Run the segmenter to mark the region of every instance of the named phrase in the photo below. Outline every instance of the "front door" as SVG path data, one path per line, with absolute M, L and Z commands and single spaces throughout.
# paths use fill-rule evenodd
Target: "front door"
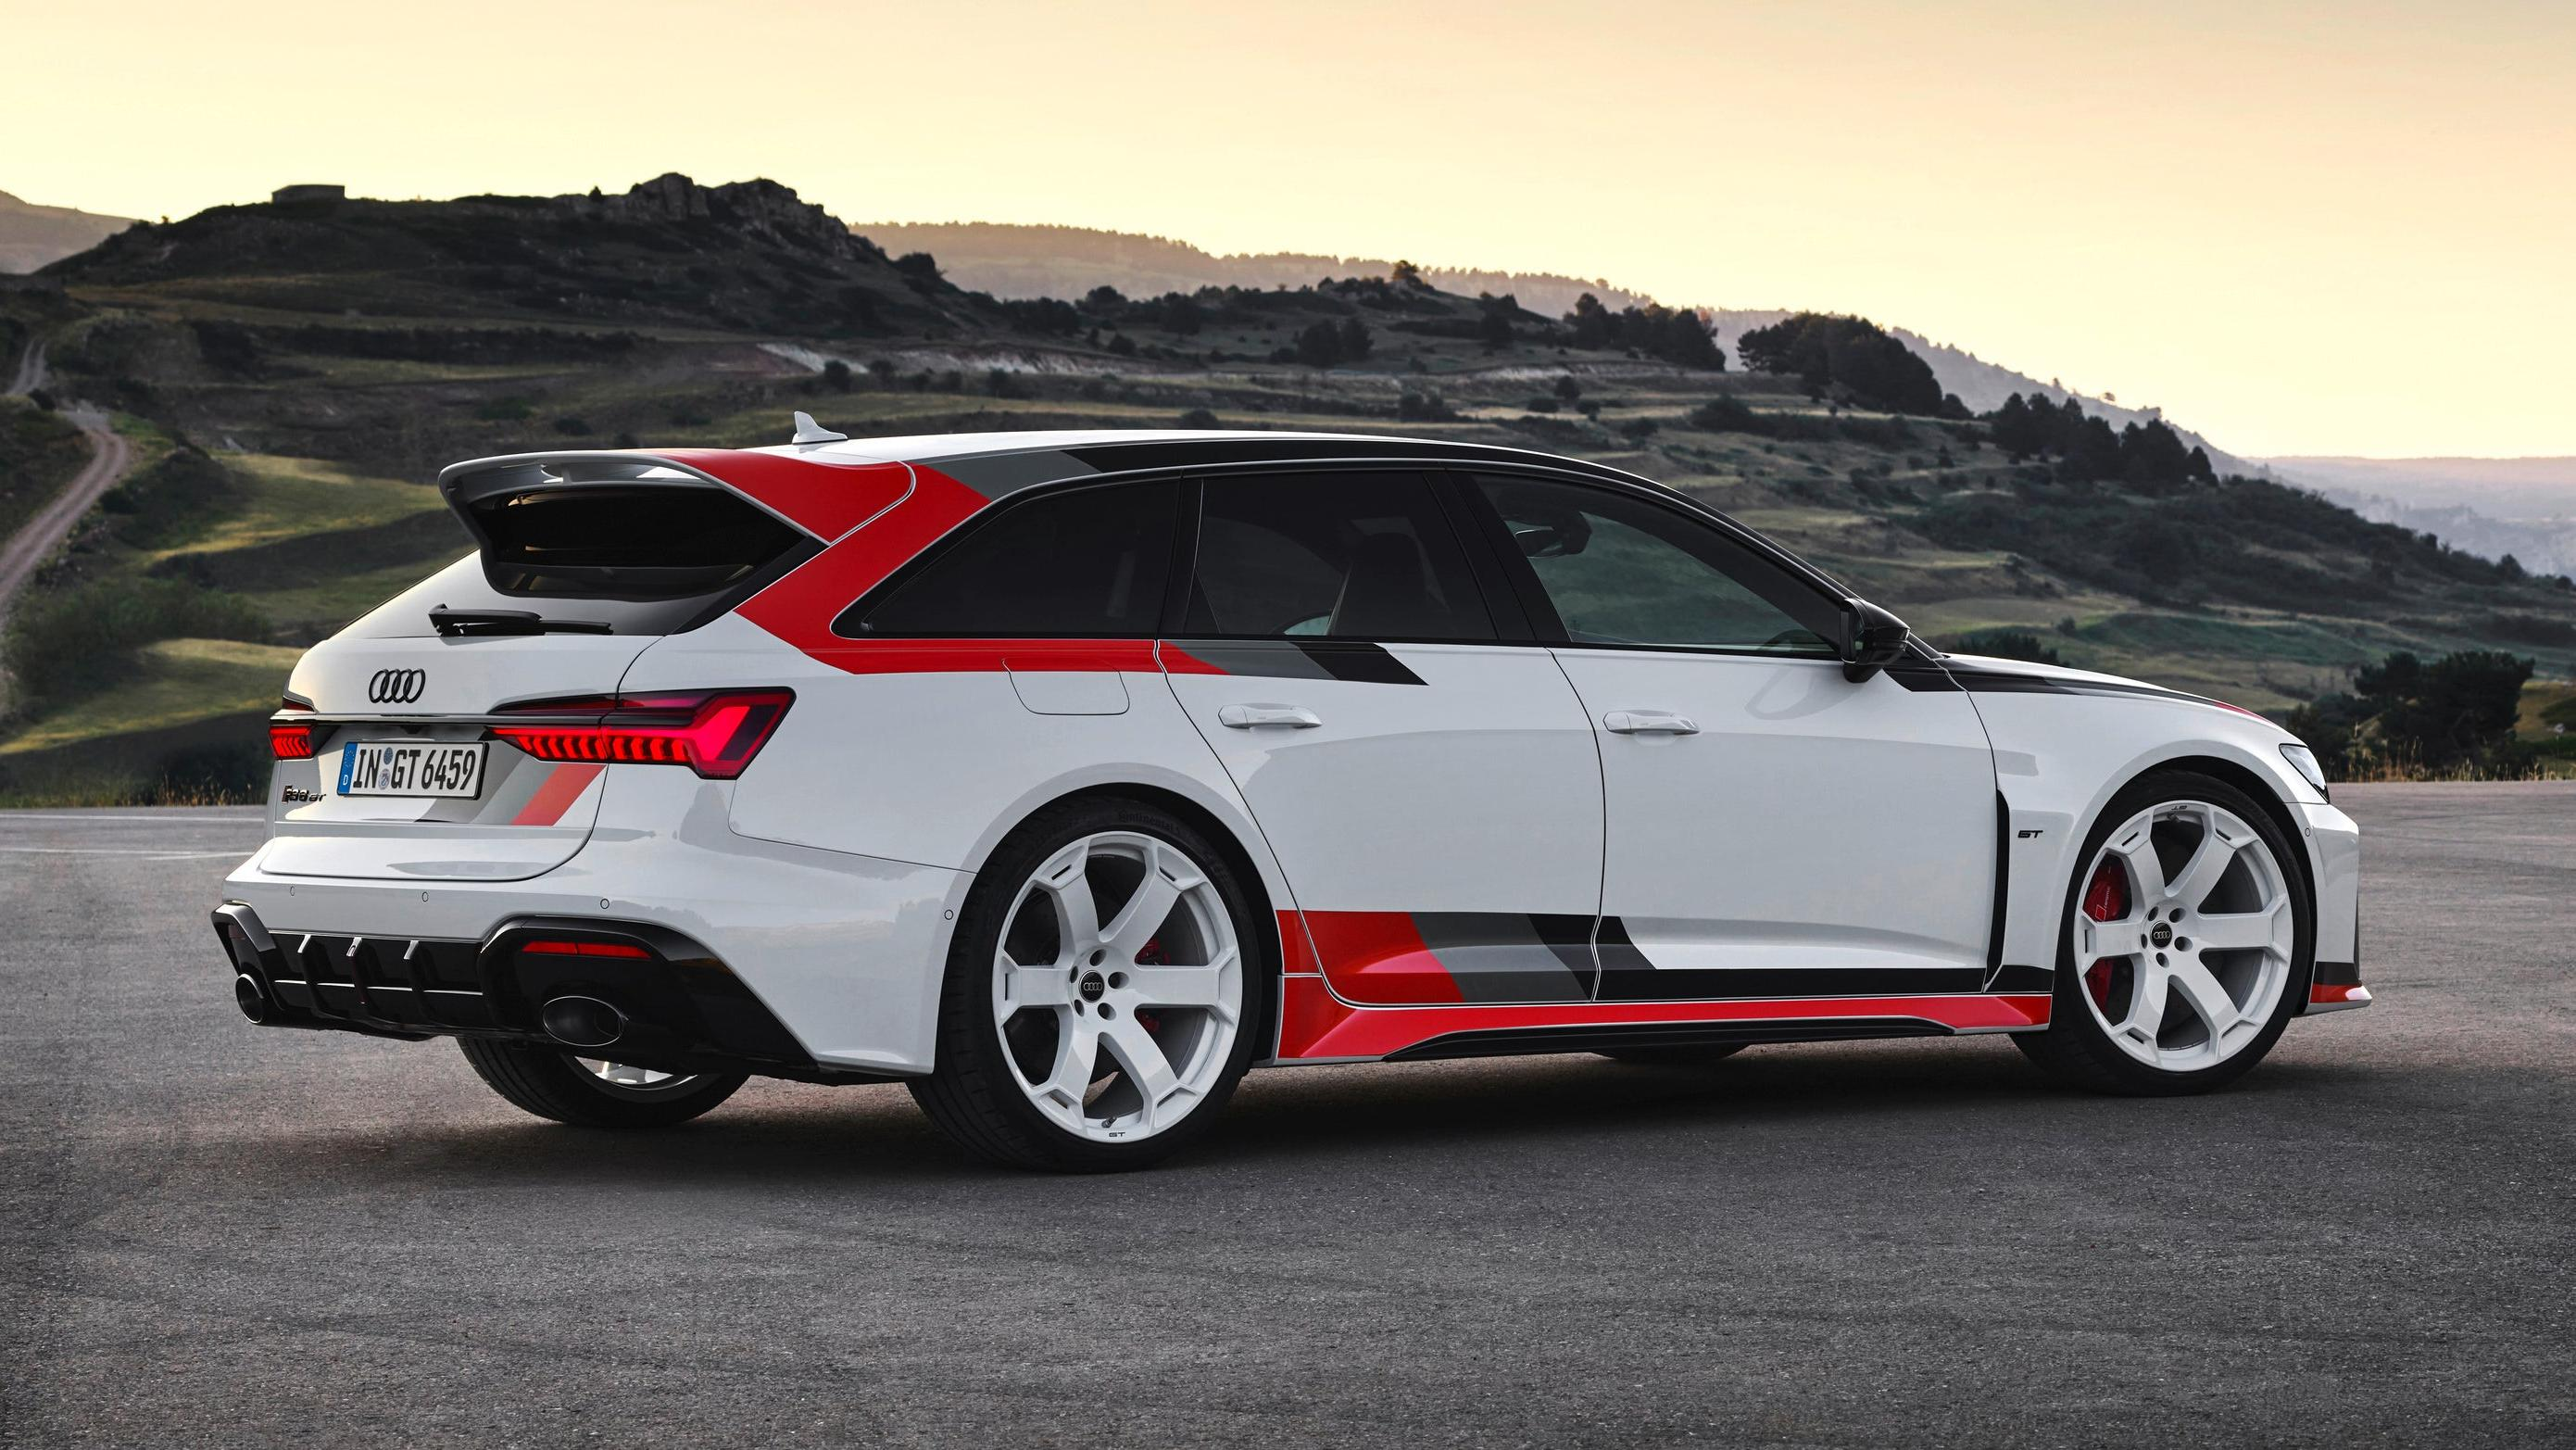
M 1585 709 L 1544 647 L 1504 643 L 1435 481 L 1419 472 L 1316 472 L 1216 476 L 1205 480 L 1195 569 L 1182 636 L 1164 641 L 1163 661 L 1172 689 L 1239 789 L 1287 877 L 1326 980 L 1347 1001 L 1376 1004 L 1573 1001 L 1591 996 L 1602 837 L 1599 761 Z
M 1851 684 L 1835 655 L 1840 602 L 1693 513 L 1640 495 L 1567 481 L 1496 476 L 1478 480 L 1563 632 L 1556 653 L 1599 737 L 1607 829 L 1599 952 L 1602 1000 L 1808 997 L 1982 990 L 1995 912 L 1997 795 L 1990 748 L 1969 699 L 1936 670 L 1899 670 Z

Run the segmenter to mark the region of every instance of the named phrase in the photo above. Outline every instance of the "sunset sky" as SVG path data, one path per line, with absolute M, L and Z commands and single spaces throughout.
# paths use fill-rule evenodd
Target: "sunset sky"
M 0 0 L 13 128 L 0 186 L 29 200 L 152 218 L 253 199 L 285 181 L 338 181 L 377 197 L 618 189 L 670 169 L 711 182 L 769 175 L 849 219 L 1045 221 L 1169 235 L 1222 251 L 1290 249 L 1600 276 L 1675 303 L 1854 310 L 2130 405 L 2154 404 L 2238 453 L 2576 455 L 2576 6 L 2557 0 L 2291 4 L 2265 0 L 1648 3 L 831 4 L 816 0 L 212 5 L 136 0 L 106 8 Z

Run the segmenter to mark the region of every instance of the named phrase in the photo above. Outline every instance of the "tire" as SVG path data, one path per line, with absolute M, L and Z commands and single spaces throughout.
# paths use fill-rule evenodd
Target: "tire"
M 720 1105 L 748 1079 L 745 1074 L 708 1074 L 672 1077 L 649 1085 L 628 1085 L 610 1081 L 564 1049 L 468 1037 L 457 1039 L 461 1051 L 476 1072 L 499 1096 L 533 1115 L 577 1126 L 622 1129 L 662 1128 L 688 1121 Z
M 1141 802 L 1097 797 L 1048 807 L 1013 832 L 979 872 L 964 904 L 945 970 L 933 1073 L 909 1082 L 916 1101 L 944 1134 L 975 1155 L 1004 1166 L 1065 1172 L 1123 1171 L 1147 1166 L 1179 1151 L 1210 1128 L 1255 1054 L 1276 977 L 1272 950 L 1242 882 L 1212 841 L 1174 815 Z M 1156 873 L 1173 903 L 1146 922 L 1148 873 Z M 1210 998 L 1206 1005 L 1172 1004 L 1181 996 Z
M 2050 1027 L 2013 1036 L 2027 1056 L 2061 1080 L 2095 1091 L 2138 1097 L 2208 1092 L 2239 1079 L 2267 1054 L 2305 998 L 2313 963 L 2314 907 L 2301 855 L 2260 803 L 2226 781 L 2196 773 L 2167 770 L 2142 777 L 2115 795 L 2084 842 L 2063 903 Z M 2204 868 L 2202 849 L 2225 848 L 2224 861 Z M 2260 946 L 2238 946 L 2258 931 L 2266 933 Z M 2079 927 L 2093 949 L 2081 950 Z
M 1600 1050 L 1595 1055 L 1629 1065 L 1668 1067 L 1702 1067 L 1711 1066 L 1740 1052 L 1749 1044 L 1739 1043 L 1721 1043 L 1698 1046 L 1651 1048 L 1628 1048 Z

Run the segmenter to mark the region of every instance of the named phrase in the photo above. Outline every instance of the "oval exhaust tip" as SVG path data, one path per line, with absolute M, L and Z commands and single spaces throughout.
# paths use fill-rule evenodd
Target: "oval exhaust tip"
M 549 1036 L 568 1046 L 590 1048 L 611 1045 L 622 1035 L 625 1018 L 614 1006 L 596 998 L 577 995 L 567 995 L 548 1000 L 539 1011 L 540 1023 Z
M 236 1003 L 246 1019 L 255 1024 L 263 1024 L 269 1021 L 273 1014 L 266 994 L 256 979 L 246 973 L 237 974 L 235 986 Z

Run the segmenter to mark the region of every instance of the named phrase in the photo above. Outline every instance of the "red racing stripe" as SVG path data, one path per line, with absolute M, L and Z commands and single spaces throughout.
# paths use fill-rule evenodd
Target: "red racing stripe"
M 563 764 L 555 767 L 510 824 L 529 826 L 554 826 L 589 785 L 605 768 L 597 764 Z
M 2358 983 L 2336 984 L 2319 983 L 2312 986 L 2309 1001 L 2311 1005 L 2339 1004 L 2349 1000 L 2362 988 Z
M 847 535 L 737 608 L 738 615 L 812 657 L 859 674 L 869 672 L 870 655 L 853 655 L 847 664 L 837 656 L 841 651 L 872 650 L 884 642 L 846 640 L 832 633 L 831 623 L 851 602 L 987 504 L 985 497 L 937 470 L 916 467 L 912 494 L 875 521 Z
M 1357 1007 L 1334 999 L 1322 980 L 1309 976 L 1283 980 L 1281 1060 L 1377 1058 L 1438 1037 L 1474 1031 L 1644 1023 L 1717 1024 L 1907 1017 L 1962 1030 L 2040 1026 L 2048 1022 L 2051 999 L 2045 994 L 1966 994 L 1907 997 L 1860 997 L 1712 1002 Z
M 1465 1000 L 1455 980 L 1423 940 L 1410 913 L 1401 912 L 1310 911 L 1303 913 L 1321 959 L 1321 970 L 1339 996 L 1354 1002 L 1397 1004 L 1455 1004 Z
M 657 451 L 656 455 L 711 475 L 827 542 L 836 540 L 898 500 L 912 484 L 911 469 L 895 462 L 839 462 L 742 450 L 678 449 Z

